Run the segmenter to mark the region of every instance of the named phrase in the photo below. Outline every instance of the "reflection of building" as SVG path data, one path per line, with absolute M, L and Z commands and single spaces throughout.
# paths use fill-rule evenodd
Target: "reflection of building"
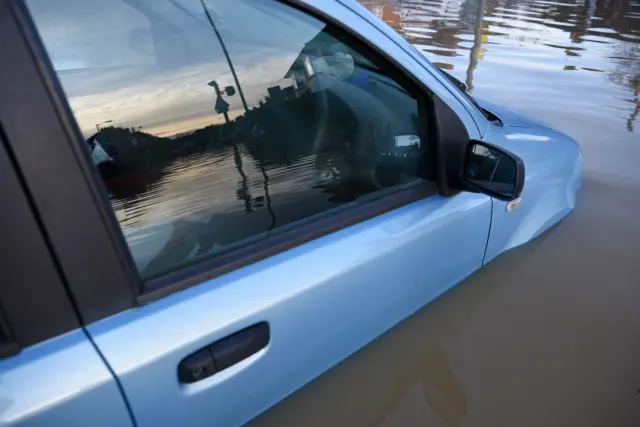
M 377 16 L 381 19 L 388 25 L 394 28 L 398 27 L 401 21 L 401 18 L 396 6 L 392 5 L 388 3 L 385 3 L 381 5 L 372 5 L 364 4 L 373 14 Z
M 98 134 L 95 134 L 88 139 L 86 141 L 89 146 L 91 153 L 91 155 L 94 165 L 98 166 L 99 168 L 104 166 L 105 164 L 113 162 L 113 157 L 115 154 L 115 149 L 112 145 L 108 144 L 106 146 L 106 150 L 97 139 Z
M 296 96 L 295 88 L 292 86 L 290 86 L 283 88 L 279 86 L 274 86 L 267 89 L 269 97 L 269 102 L 282 102 L 294 99 Z

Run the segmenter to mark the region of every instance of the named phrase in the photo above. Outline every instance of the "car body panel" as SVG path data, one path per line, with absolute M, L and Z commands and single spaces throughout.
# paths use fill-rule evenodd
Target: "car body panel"
M 133 425 L 122 395 L 113 376 L 83 330 L 78 329 L 23 350 L 19 355 L 0 361 L 0 425 L 13 427 L 62 426 L 125 427 Z
M 485 259 L 485 264 L 505 251 L 530 241 L 545 231 L 570 213 L 575 207 L 576 195 L 581 186 L 582 154 L 579 146 L 573 139 L 562 133 L 554 130 L 543 123 L 510 109 L 479 100 L 481 105 L 502 120 L 503 126 L 492 125 L 483 140 L 508 150 L 517 155 L 525 162 L 525 183 L 519 208 L 511 212 L 507 211 L 508 201 L 494 200 L 493 208 L 492 226 Z
M 483 194 L 461 193 L 449 198 L 436 195 L 344 229 L 134 310 L 127 311 L 89 326 L 87 330 L 121 382 L 139 427 L 165 425 L 202 426 L 206 425 L 227 426 L 240 425 L 285 397 L 356 351 L 463 279 L 481 266 L 490 223 L 491 199 Z M 193 384 L 183 385 L 178 382 L 177 366 L 183 358 L 201 348 L 239 330 L 262 321 L 269 322 L 272 340 L 265 349 L 228 369 Z

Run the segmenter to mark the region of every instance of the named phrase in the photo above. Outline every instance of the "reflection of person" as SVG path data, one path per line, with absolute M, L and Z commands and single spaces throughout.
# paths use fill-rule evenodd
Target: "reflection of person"
M 396 121 L 388 108 L 375 96 L 360 86 L 351 82 L 356 70 L 354 59 L 345 46 L 339 43 L 323 43 L 314 49 L 314 54 L 308 54 L 306 60 L 307 72 L 319 101 L 323 107 L 318 109 L 320 113 L 316 120 L 320 127 L 315 144 L 315 154 L 325 158 L 329 155 L 337 156 L 344 169 L 339 172 L 346 184 L 353 186 L 355 198 L 361 192 L 367 192 L 384 187 L 377 180 L 376 174 L 380 153 L 387 150 L 393 138 L 389 126 Z
M 297 93 L 307 95 L 299 98 L 309 102 L 313 126 L 313 152 L 316 156 L 316 167 L 321 173 L 319 180 L 323 186 L 332 185 L 332 191 L 349 193 L 342 200 L 352 200 L 365 193 L 403 183 L 416 177 L 420 157 L 413 154 L 419 150 L 396 150 L 396 137 L 404 135 L 418 137 L 417 101 L 368 59 L 344 43 L 344 35 L 323 30 L 307 42 L 285 76 L 295 78 Z
M 311 65 L 315 73 L 332 77 L 346 82 L 353 74 L 355 69 L 354 61 L 350 54 L 342 52 L 337 52 L 332 55 L 328 56 L 323 55 L 310 59 Z
M 422 391 L 431 408 L 448 427 L 452 427 L 459 426 L 462 421 L 466 418 L 468 405 L 466 396 L 461 383 L 453 371 L 446 357 L 441 348 L 437 348 L 426 356 L 424 363 Z
M 313 54 L 309 55 L 309 59 L 313 70 L 310 74 L 318 73 L 326 76 L 330 76 L 343 81 L 347 80 L 353 75 L 355 68 L 354 60 L 346 46 L 333 40 L 324 40 L 316 45 Z
M 446 427 L 459 427 L 467 416 L 468 408 L 468 401 L 462 384 L 453 370 L 442 348 L 439 344 L 424 354 L 418 364 L 411 367 L 407 375 L 399 378 L 392 389 L 388 393 L 389 399 L 376 409 L 373 421 L 366 424 L 375 427 L 381 427 L 391 425 L 390 420 L 393 413 L 402 407 L 401 402 L 417 385 L 431 409 Z

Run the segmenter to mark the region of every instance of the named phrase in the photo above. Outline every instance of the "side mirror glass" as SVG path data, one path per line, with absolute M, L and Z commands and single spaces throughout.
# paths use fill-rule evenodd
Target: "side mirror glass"
M 468 187 L 479 192 L 484 193 L 501 200 L 510 201 L 518 198 L 523 190 L 525 171 L 523 161 L 515 155 L 503 149 L 482 142 L 472 141 L 468 145 L 463 176 L 463 180 Z

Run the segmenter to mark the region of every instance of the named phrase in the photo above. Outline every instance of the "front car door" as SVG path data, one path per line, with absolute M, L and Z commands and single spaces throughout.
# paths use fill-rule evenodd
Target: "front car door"
M 492 203 L 488 196 L 464 192 L 445 197 L 438 146 L 459 147 L 482 136 L 471 114 L 448 87 L 405 49 L 340 2 L 133 0 L 68 0 L 62 1 L 26 0 L 26 8 L 16 3 L 13 10 L 24 30 L 46 88 L 46 95 L 25 92 L 28 100 L 51 110 L 47 131 L 38 136 L 39 160 L 30 156 L 34 147 L 16 147 L 16 159 L 21 166 L 89 335 L 120 384 L 137 425 L 237 425 L 246 422 L 354 352 L 482 266 L 489 229 Z M 31 21 L 41 38 L 33 37 Z

